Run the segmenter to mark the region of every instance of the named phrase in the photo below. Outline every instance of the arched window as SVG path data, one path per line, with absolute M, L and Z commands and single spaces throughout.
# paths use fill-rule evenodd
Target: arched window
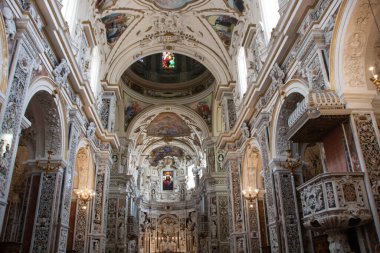
M 276 26 L 278 21 L 280 17 L 279 12 L 278 13 L 279 7 L 278 0 L 260 0 L 261 9 L 264 28 L 265 36 L 267 42 L 270 40 L 272 29 Z
M 191 165 L 187 168 L 187 189 L 191 189 L 195 187 L 195 183 L 193 171 L 194 166 L 193 164 Z
M 100 68 L 101 59 L 99 50 L 98 46 L 97 46 L 92 49 L 92 54 L 91 63 L 90 68 L 91 66 L 90 75 L 91 77 L 90 82 L 90 86 L 96 98 L 97 95 L 99 86 Z
M 244 95 L 247 89 L 247 67 L 246 60 L 245 49 L 244 47 L 240 47 L 237 58 L 238 78 L 238 82 L 240 94 L 241 98 Z
M 71 32 L 75 32 L 73 31 L 75 23 L 75 22 L 78 6 L 78 0 L 62 0 L 62 7 L 61 12 L 64 18 L 68 24 L 69 30 Z

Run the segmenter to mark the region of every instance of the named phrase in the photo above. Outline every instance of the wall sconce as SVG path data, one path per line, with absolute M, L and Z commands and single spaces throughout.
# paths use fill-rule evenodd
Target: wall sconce
M 88 201 L 89 201 L 96 195 L 95 191 L 86 187 L 83 189 L 75 189 L 73 190 L 75 194 L 76 194 L 82 205 L 82 209 L 86 209 L 87 207 L 86 205 Z
M 380 90 L 380 80 L 378 79 L 378 75 L 374 73 L 375 68 L 373 66 L 369 68 L 370 73 L 371 71 L 372 77 L 370 79 L 372 82 L 376 87 L 379 92 Z
M 249 207 L 252 208 L 254 207 L 254 203 L 253 202 L 257 197 L 260 191 L 260 190 L 256 188 L 252 190 L 252 187 L 250 187 L 249 186 L 248 191 L 244 190 L 242 192 L 244 198 L 249 201 Z
M 48 155 L 46 166 L 40 166 L 40 161 L 37 161 L 37 168 L 42 171 L 43 171 L 45 176 L 49 173 L 55 171 L 59 169 L 60 165 L 52 166 L 51 163 L 51 156 L 53 155 L 53 151 L 49 150 L 47 151 Z

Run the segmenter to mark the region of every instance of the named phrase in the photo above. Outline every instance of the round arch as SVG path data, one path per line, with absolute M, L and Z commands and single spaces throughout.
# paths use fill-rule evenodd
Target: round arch
M 148 126 L 151 121 L 155 118 L 155 116 L 162 112 L 171 112 L 176 114 L 184 120 L 187 124 L 199 129 L 198 133 L 202 135 L 203 138 L 208 138 L 210 134 L 210 131 L 206 123 L 201 116 L 189 108 L 185 106 L 181 105 L 155 105 L 149 107 L 145 109 L 136 116 L 130 123 L 126 132 L 126 137 L 130 139 L 134 140 L 138 133 L 140 128 Z
M 309 91 L 306 84 L 299 80 L 290 80 L 282 87 L 282 94 L 277 100 L 273 115 L 273 121 L 274 123 L 271 130 L 272 136 L 270 144 L 274 151 L 272 154 L 272 158 L 285 155 L 284 150 L 285 146 L 282 147 L 281 145 L 287 145 L 287 141 L 285 136 L 287 129 L 287 122 L 285 122 L 287 118 L 293 109 L 288 107 L 291 106 L 295 108 L 296 104 L 309 95 Z M 285 108 L 289 111 L 284 112 Z
M 336 24 L 334 29 L 330 51 L 330 74 L 331 78 L 330 85 L 335 90 L 338 95 L 343 95 L 355 93 L 366 94 L 365 99 L 367 102 L 372 100 L 367 97 L 374 97 L 376 93 L 376 89 L 369 80 L 370 74 L 368 70 L 369 66 L 375 64 L 370 62 L 374 57 L 374 53 L 375 37 L 379 40 L 379 36 L 372 36 L 378 34 L 367 0 L 362 0 L 354 1 L 343 1 L 336 19 Z M 375 15 L 380 13 L 380 7 L 377 5 L 373 5 Z
M 54 145 L 58 147 L 54 156 L 63 156 L 67 155 L 65 152 L 67 144 L 65 136 L 67 135 L 65 124 L 66 126 L 65 111 L 63 105 L 59 98 L 55 93 L 55 89 L 56 85 L 52 79 L 45 77 L 39 77 L 32 82 L 28 89 L 25 100 L 23 111 L 23 115 L 25 115 L 27 109 L 33 99 L 34 98 L 39 95 L 44 96 L 50 96 L 45 99 L 49 104 L 49 106 L 45 106 L 42 108 L 46 111 L 40 113 L 41 116 L 45 116 L 45 124 L 49 122 L 51 128 L 54 124 L 58 128 L 59 139 L 51 138 L 51 145 Z
M 210 50 L 207 46 L 200 44 L 195 48 L 187 47 L 184 45 L 175 44 L 170 51 L 182 54 L 200 61 L 214 76 L 218 84 L 227 84 L 232 78 L 227 65 L 217 54 Z M 129 47 L 128 50 L 120 49 L 121 53 L 113 53 L 118 56 L 109 62 L 109 71 L 106 77 L 107 82 L 115 84 L 119 82 L 122 74 L 139 58 L 153 54 L 162 52 L 163 48 L 161 44 L 150 45 L 146 48 L 142 48 L 138 42 Z M 165 49 L 169 51 L 169 48 Z

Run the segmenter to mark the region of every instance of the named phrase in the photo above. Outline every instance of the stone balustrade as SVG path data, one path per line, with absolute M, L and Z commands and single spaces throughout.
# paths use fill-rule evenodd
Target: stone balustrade
M 335 230 L 344 229 L 361 225 L 369 221 L 371 217 L 364 180 L 364 173 L 352 172 L 341 172 L 337 173 L 327 173 L 321 174 L 303 184 L 297 188 L 301 198 L 303 215 L 303 223 L 306 228 L 313 230 Z

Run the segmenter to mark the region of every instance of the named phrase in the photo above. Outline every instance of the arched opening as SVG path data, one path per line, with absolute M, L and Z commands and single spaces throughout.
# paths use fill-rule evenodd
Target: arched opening
M 59 109 L 55 99 L 50 93 L 44 90 L 40 90 L 35 93 L 30 100 L 25 112 L 23 119 L 23 127 L 17 150 L 16 160 L 10 186 L 9 200 L 3 225 L 1 239 L 1 245 L 4 245 L 5 249 L 14 247 L 19 252 L 27 252 L 39 250 L 39 246 L 46 250 L 53 249 L 56 238 L 56 230 L 48 224 L 56 224 L 58 221 L 58 215 L 54 216 L 52 210 L 58 212 L 61 195 L 60 194 L 63 179 L 62 162 L 62 129 Z M 33 233 L 47 233 L 45 237 L 32 237 Z
M 94 189 L 95 185 L 96 168 L 92 150 L 89 143 L 82 141 L 82 143 L 78 149 L 75 160 L 75 170 L 73 180 L 73 188 L 70 212 L 69 226 L 70 228 L 68 236 L 67 251 L 74 250 L 77 252 L 83 252 L 87 249 L 95 245 L 90 245 L 89 236 L 89 231 L 88 227 L 91 226 L 90 221 L 93 214 L 92 212 L 93 198 L 95 195 Z

